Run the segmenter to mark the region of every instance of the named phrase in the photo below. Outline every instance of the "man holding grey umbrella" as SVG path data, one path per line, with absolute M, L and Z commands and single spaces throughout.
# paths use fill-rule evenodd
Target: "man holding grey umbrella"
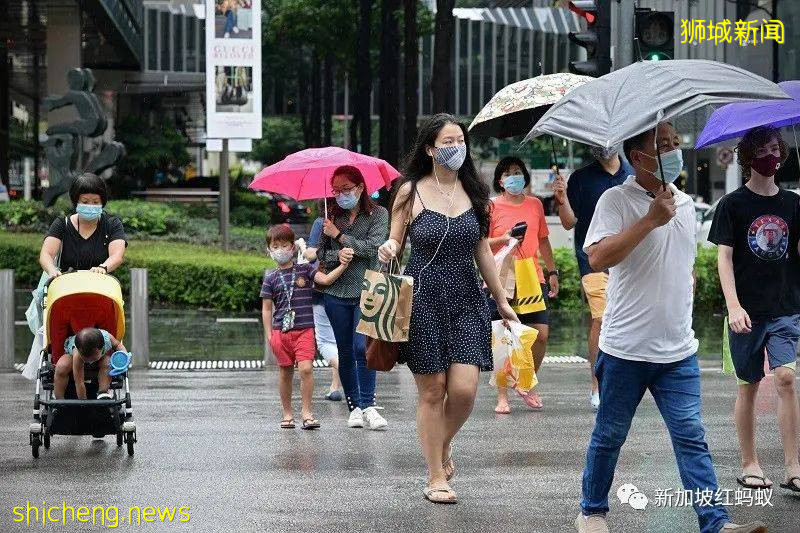
M 696 253 L 694 205 L 691 198 L 673 186 L 683 166 L 679 135 L 670 123 L 662 123 L 654 130 L 650 129 L 625 141 L 624 152 L 636 172 L 621 185 L 610 189 L 600 197 L 583 245 L 593 271 L 609 270 L 606 310 L 603 319 L 595 372 L 600 387 L 600 402 L 583 476 L 582 513 L 574 520 L 577 531 L 584 533 L 607 532 L 608 499 L 620 450 L 627 436 L 634 414 L 645 392 L 650 391 L 668 428 L 683 485 L 693 495 L 708 491 L 715 495 L 718 488 L 701 418 L 700 375 L 696 354 L 698 346 L 692 327 L 693 288 L 693 269 Z M 763 523 L 731 524 L 726 509 L 712 497 L 712 502 L 692 500 L 702 533 L 751 533 L 768 531 Z

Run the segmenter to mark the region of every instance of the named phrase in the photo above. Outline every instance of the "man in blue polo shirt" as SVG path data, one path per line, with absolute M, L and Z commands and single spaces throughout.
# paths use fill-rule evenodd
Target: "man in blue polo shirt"
M 616 148 L 591 147 L 590 151 L 595 160 L 572 173 L 568 182 L 559 174 L 554 183 L 555 200 L 558 207 L 558 213 L 563 227 L 568 230 L 575 228 L 574 237 L 575 251 L 583 288 L 589 307 L 592 319 L 589 331 L 588 350 L 590 365 L 591 383 L 590 404 L 595 411 L 599 405 L 599 397 L 597 380 L 594 376 L 593 368 L 597 357 L 602 318 L 605 307 L 605 295 L 608 278 L 608 272 L 594 272 L 589 264 L 587 254 L 583 250 L 584 241 L 599 198 L 607 189 L 622 184 L 628 176 L 634 174 L 632 167 L 619 156 Z

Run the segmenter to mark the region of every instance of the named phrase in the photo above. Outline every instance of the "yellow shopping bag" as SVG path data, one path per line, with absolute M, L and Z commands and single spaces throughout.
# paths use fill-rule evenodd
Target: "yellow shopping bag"
M 502 321 L 492 321 L 492 343 L 494 370 L 490 377 L 490 384 L 497 387 L 512 388 L 525 392 L 531 390 L 538 382 L 534 367 L 534 363 L 531 348 L 538 335 L 538 331 L 533 328 L 514 322 L 510 322 L 507 327 Z
M 546 307 L 543 296 L 534 257 L 533 258 L 519 259 L 515 260 L 515 265 L 516 293 L 511 305 L 515 312 L 521 314 L 531 313 L 544 310 Z

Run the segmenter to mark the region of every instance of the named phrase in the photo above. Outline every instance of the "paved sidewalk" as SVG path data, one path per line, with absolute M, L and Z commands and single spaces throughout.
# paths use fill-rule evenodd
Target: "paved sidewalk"
M 512 416 L 494 415 L 493 392 L 483 374 L 476 410 L 454 445 L 458 473 L 452 484 L 461 498 L 457 506 L 435 506 L 422 500 L 424 472 L 414 424 L 415 386 L 405 367 L 378 378 L 378 394 L 391 428 L 383 434 L 345 428 L 346 405 L 316 400 L 316 413 L 323 426 L 318 432 L 280 430 L 276 372 L 141 371 L 131 379 L 139 441 L 133 459 L 109 437 L 99 442 L 87 437 L 53 437 L 52 448 L 33 461 L 27 435 L 32 405 L 32 384 L 16 374 L 0 375 L 0 531 L 103 531 L 106 526 L 79 523 L 26 525 L 15 522 L 11 509 L 30 501 L 35 505 L 59 505 L 53 516 L 61 517 L 62 500 L 73 506 L 117 506 L 126 519 L 128 506 L 188 506 L 190 522 L 144 523 L 133 527 L 120 523 L 121 531 L 278 532 L 569 532 L 578 509 L 580 478 L 593 419 L 586 392 L 587 371 L 583 365 L 545 365 L 541 375 L 544 412 L 532 412 L 514 400 Z M 609 520 L 614 532 L 697 532 L 693 509 L 656 507 L 656 489 L 681 489 L 668 435 L 651 397 L 646 395 L 621 456 L 613 489 L 630 482 L 651 499 L 645 510 L 636 510 L 612 497 Z M 735 478 L 739 469 L 736 435 L 731 418 L 735 389 L 732 379 L 707 366 L 703 372 L 704 416 L 710 445 L 722 487 L 736 490 Z M 800 500 L 776 489 L 771 498 L 772 507 L 739 506 L 731 510 L 736 521 L 764 519 L 775 533 L 800 532 Z M 770 385 L 759 401 L 759 446 L 766 471 L 776 483 L 783 478 L 782 455 L 776 421 L 774 388 Z M 318 398 L 328 384 L 329 370 L 315 371 Z

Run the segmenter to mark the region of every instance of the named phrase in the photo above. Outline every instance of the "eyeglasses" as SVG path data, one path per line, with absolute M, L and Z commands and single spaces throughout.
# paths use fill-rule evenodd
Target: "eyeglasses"
M 332 190 L 334 194 L 334 195 L 347 194 L 348 194 L 354 190 L 359 186 L 356 185 L 348 188 L 340 188 L 334 187 Z

